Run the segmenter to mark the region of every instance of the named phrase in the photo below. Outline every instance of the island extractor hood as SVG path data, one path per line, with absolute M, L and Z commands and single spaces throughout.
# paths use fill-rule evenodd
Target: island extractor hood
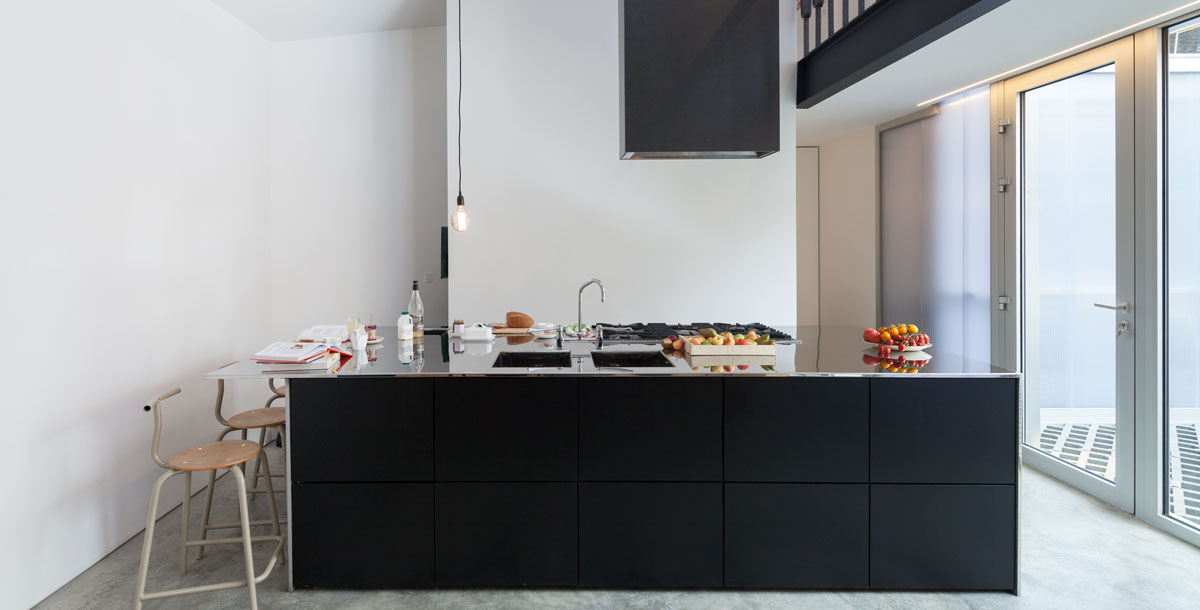
M 621 159 L 756 159 L 779 151 L 780 74 L 779 39 L 779 0 L 620 0 L 621 71 Z

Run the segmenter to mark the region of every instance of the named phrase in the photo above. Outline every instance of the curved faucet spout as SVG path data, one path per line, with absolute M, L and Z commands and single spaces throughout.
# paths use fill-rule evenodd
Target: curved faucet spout
M 577 327 L 582 337 L 582 330 L 583 326 L 582 321 L 582 295 L 585 289 L 590 285 L 595 284 L 599 286 L 601 294 L 600 302 L 605 303 L 605 291 L 603 283 L 598 279 L 591 279 L 580 287 L 578 297 L 578 311 Z

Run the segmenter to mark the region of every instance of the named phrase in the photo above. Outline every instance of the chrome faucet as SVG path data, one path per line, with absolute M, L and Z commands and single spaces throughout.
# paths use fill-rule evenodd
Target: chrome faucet
M 601 293 L 600 302 L 605 303 L 605 291 L 603 283 L 597 279 L 592 279 L 580 287 L 578 298 L 578 328 L 581 338 L 583 333 L 582 314 L 582 295 L 584 290 L 590 285 L 595 284 L 599 286 Z

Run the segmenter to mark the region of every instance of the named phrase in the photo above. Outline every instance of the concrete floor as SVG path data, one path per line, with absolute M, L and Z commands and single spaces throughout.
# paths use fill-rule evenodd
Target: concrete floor
M 1003 609 L 1200 608 L 1200 550 L 1036 471 L 1024 469 L 1021 508 L 1022 596 L 999 593 L 826 592 L 604 591 L 531 590 L 343 591 L 286 590 L 286 566 L 281 566 L 257 588 L 261 608 L 393 608 L 470 610 L 594 608 L 663 610 L 681 608 L 736 610 L 765 609 Z M 132 604 L 142 536 L 138 535 L 35 607 L 39 609 L 125 608 Z M 150 591 L 239 578 L 242 568 L 239 546 L 211 546 L 203 561 L 190 561 L 187 575 L 178 572 L 179 509 L 162 518 L 156 530 L 149 582 Z M 146 603 L 147 610 L 190 608 L 220 609 L 248 607 L 245 588 Z M 235 513 L 232 481 L 218 481 L 219 500 L 214 509 L 220 520 L 231 520 Z M 256 565 L 261 567 L 270 549 L 267 543 L 257 545 Z M 265 502 L 254 505 L 255 518 L 266 518 Z M 192 526 L 197 532 L 201 511 L 193 507 Z

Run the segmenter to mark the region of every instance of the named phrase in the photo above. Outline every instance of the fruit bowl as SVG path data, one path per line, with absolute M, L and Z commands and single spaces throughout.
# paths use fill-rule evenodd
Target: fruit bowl
M 877 328 L 868 328 L 863 331 L 862 336 L 863 341 L 882 356 L 888 356 L 892 353 L 902 353 L 921 352 L 933 346 L 928 334 L 922 333 L 915 324 L 893 324 Z

